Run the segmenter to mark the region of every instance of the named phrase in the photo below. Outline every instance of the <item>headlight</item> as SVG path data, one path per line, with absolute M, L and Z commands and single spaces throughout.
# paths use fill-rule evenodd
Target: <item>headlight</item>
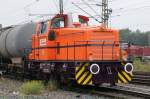
M 134 64 L 128 63 L 124 66 L 124 68 L 125 72 L 130 73 L 132 73 L 134 68 L 133 65 Z
M 96 75 L 97 74 L 99 73 L 100 69 L 100 68 L 98 64 L 92 64 L 90 67 L 90 71 L 91 73 Z

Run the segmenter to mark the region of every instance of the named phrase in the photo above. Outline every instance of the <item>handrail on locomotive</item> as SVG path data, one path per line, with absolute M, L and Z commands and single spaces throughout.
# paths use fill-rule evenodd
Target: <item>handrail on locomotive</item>
M 130 42 L 126 43 L 125 41 L 119 41 L 103 40 L 84 40 L 82 41 L 74 41 L 72 46 L 71 44 L 69 45 L 67 41 L 66 45 L 61 46 L 57 46 L 57 42 L 56 41 L 56 46 L 49 46 L 49 48 L 55 48 L 60 49 L 58 48 L 63 48 L 65 49 L 66 47 L 67 53 L 66 52 L 67 59 L 65 60 L 69 61 L 68 56 L 69 55 L 68 52 L 69 54 L 68 49 L 69 47 L 73 47 L 74 51 L 74 57 L 73 61 L 77 61 L 76 58 L 76 53 L 80 53 L 77 49 L 78 47 L 82 48 L 81 47 L 85 48 L 86 53 L 85 55 L 85 59 L 88 59 L 84 61 L 105 61 L 104 58 L 105 57 L 104 54 L 104 47 L 111 47 L 112 50 L 111 57 L 112 55 L 111 59 L 108 60 L 115 60 L 114 57 L 115 50 L 114 49 L 119 46 L 120 49 L 119 58 L 116 60 L 121 61 L 122 61 L 123 54 L 124 50 L 126 54 L 127 54 L 129 55 L 125 57 L 129 59 L 127 59 L 123 61 L 127 61 L 131 62 L 132 58 L 131 60 L 130 53 L 130 48 L 131 44 Z M 99 56 L 98 57 L 100 58 L 93 57 L 93 59 L 89 59 L 87 56 L 88 52 L 87 54 L 88 47 L 89 47 L 92 46 L 98 47 L 99 52 Z M 24 51 L 24 58 L 28 59 L 28 55 L 31 53 L 32 49 L 33 48 L 25 48 Z M 81 44 L 76 44 L 79 43 Z M 125 45 L 127 46 L 124 46 Z

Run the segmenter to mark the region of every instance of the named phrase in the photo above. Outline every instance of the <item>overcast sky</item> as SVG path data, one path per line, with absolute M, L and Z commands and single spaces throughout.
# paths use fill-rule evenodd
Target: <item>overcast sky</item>
M 142 31 L 150 31 L 150 0 L 109 0 L 109 6 L 113 9 L 113 13 L 111 16 L 111 22 L 109 25 L 112 27 L 120 29 L 123 28 L 129 28 L 134 30 L 139 29 Z M 0 24 L 3 24 L 3 26 L 7 26 L 11 25 L 18 24 L 31 20 L 38 20 L 41 18 L 38 16 L 28 16 L 29 13 L 34 14 L 54 14 L 58 12 L 58 0 L 38 0 L 40 1 L 34 0 L 0 0 Z M 66 13 L 72 13 L 70 12 L 76 13 L 83 14 L 86 15 L 83 12 L 78 10 L 71 2 L 79 3 L 83 3 L 82 0 L 64 0 L 65 12 Z M 93 15 L 97 15 L 89 8 L 87 8 L 87 6 L 82 4 L 80 7 L 84 8 L 86 11 Z M 102 1 L 100 0 L 84 0 L 90 4 L 94 4 L 99 3 Z M 101 14 L 100 7 L 91 5 L 97 12 L 99 14 Z M 92 21 L 92 24 L 97 24 L 96 22 Z

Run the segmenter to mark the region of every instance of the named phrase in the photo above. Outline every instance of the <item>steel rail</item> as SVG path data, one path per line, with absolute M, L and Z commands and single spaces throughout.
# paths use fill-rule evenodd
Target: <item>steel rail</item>
M 142 72 L 138 71 L 133 73 L 134 75 L 134 77 L 133 80 L 129 83 L 134 84 L 145 85 L 150 86 L 150 72 Z
M 75 84 L 74 83 L 71 87 L 72 90 L 69 89 L 71 88 L 68 88 L 68 85 L 62 85 L 62 89 L 66 91 L 66 90 L 68 91 L 74 91 L 78 93 L 90 94 L 94 95 L 107 97 L 114 98 L 127 98 L 124 96 L 130 95 L 131 97 L 131 95 L 136 97 L 149 98 L 150 98 L 150 87 L 149 89 L 145 88 L 143 87 L 145 86 L 140 87 L 136 85 L 126 84 L 121 84 L 123 85 L 117 84 L 117 86 L 110 87 L 110 85 L 106 84 L 98 86 L 100 87 L 94 86 L 83 86 Z M 3 76 L 7 78 L 17 79 L 11 75 L 12 76 L 7 75 Z

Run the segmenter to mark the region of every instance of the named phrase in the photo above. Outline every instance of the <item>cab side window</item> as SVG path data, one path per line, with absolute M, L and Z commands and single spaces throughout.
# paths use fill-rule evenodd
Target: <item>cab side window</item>
M 40 30 L 40 34 L 43 34 L 47 32 L 48 24 L 47 22 L 42 22 L 41 25 Z
M 52 27 L 50 28 L 61 28 L 65 27 L 64 18 L 65 17 L 59 17 L 61 18 L 57 18 L 53 19 L 52 23 Z

